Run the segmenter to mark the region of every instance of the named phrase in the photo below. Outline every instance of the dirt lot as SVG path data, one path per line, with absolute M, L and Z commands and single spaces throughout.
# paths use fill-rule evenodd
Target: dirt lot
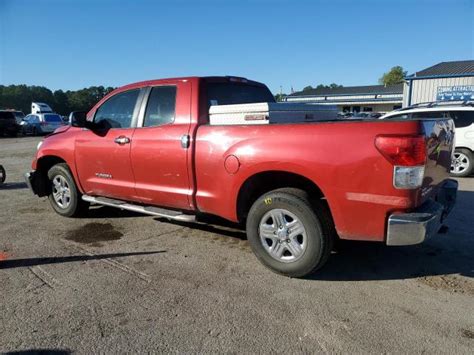
M 253 255 L 242 232 L 222 225 L 185 225 L 102 207 L 92 209 L 87 219 L 66 219 L 54 214 L 47 200 L 34 197 L 23 182 L 22 173 L 29 169 L 38 138 L 0 139 L 0 163 L 7 169 L 8 183 L 0 191 L 0 261 L 0 341 L 0 351 L 39 349 L 52 349 L 84 353 L 146 351 L 175 352 L 271 352 L 472 353 L 474 344 L 474 178 L 461 179 L 457 205 L 448 221 L 449 232 L 419 246 L 398 248 L 369 243 L 347 243 L 331 257 L 326 267 L 318 274 L 307 280 L 288 279 L 272 273 L 259 264 Z

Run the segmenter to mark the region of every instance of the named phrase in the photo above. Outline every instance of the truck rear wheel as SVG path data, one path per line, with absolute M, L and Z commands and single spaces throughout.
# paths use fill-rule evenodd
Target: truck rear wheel
M 88 204 L 81 199 L 81 194 L 78 190 L 72 175 L 67 165 L 68 164 L 61 163 L 53 166 L 48 172 L 48 177 L 50 188 L 49 200 L 54 210 L 60 215 L 68 217 L 76 217 L 82 215 L 88 208 Z
M 328 210 L 323 204 L 317 201 L 312 203 L 304 191 L 292 188 L 285 188 L 271 191 L 260 197 L 252 206 L 248 215 L 246 228 L 249 242 L 258 259 L 266 266 L 277 273 L 292 277 L 303 277 L 321 268 L 327 260 L 331 252 L 334 236 L 332 224 Z

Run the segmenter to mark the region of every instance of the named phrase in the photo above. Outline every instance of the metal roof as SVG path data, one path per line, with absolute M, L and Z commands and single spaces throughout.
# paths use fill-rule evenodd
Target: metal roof
M 403 94 L 403 84 L 402 84 L 390 85 L 386 86 L 382 85 L 360 86 L 343 87 L 333 88 L 320 88 L 303 91 L 296 92 L 289 95 L 290 96 L 328 96 L 351 95 L 364 95 L 371 94 L 369 95 L 384 94 Z
M 438 77 L 468 76 L 474 76 L 474 60 L 463 60 L 465 61 L 460 61 L 442 62 L 425 69 L 417 72 L 407 77 L 408 79 Z

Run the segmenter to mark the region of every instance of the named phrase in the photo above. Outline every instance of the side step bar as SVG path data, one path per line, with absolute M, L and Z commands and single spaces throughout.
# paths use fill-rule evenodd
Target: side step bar
M 123 201 L 104 197 L 96 197 L 87 195 L 83 195 L 81 199 L 87 202 L 98 204 L 117 208 L 150 215 L 157 216 L 179 221 L 188 222 L 195 222 L 195 215 L 182 214 L 184 213 L 178 211 L 155 207 L 153 206 L 144 206 Z

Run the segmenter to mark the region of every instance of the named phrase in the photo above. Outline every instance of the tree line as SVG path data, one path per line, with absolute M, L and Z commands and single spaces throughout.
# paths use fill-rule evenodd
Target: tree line
M 378 80 L 379 84 L 387 86 L 388 85 L 393 85 L 403 83 L 404 79 L 407 75 L 407 71 L 406 71 L 400 66 L 393 66 L 389 71 L 384 73 Z M 315 89 L 333 89 L 342 87 L 344 86 L 333 83 L 329 85 L 320 84 L 314 87 L 310 85 L 304 87 L 301 91 L 301 93 Z M 276 101 L 281 101 L 287 94 L 280 93 L 275 95 Z
M 14 85 L 5 86 L 0 84 L 0 109 L 13 109 L 22 111 L 26 114 L 31 113 L 31 102 L 42 102 L 47 104 L 56 112 L 62 115 L 67 115 L 72 111 L 87 111 L 94 106 L 97 102 L 114 89 L 113 87 L 95 86 L 78 90 L 69 90 L 65 91 L 61 90 L 52 91 L 46 87 L 40 86 Z
M 47 104 L 56 112 L 62 115 L 67 115 L 72 111 L 87 111 L 91 108 L 102 98 L 114 89 L 113 87 L 95 86 L 74 91 L 68 90 L 69 91 L 58 90 L 54 91 L 42 86 L 13 85 L 5 86 L 0 84 L 0 109 L 13 109 L 22 111 L 26 114 L 31 112 L 31 102 L 43 102 Z M 403 82 L 404 78 L 407 73 L 401 66 L 394 66 L 379 79 L 379 84 L 391 85 Z M 333 83 L 329 85 L 320 84 L 314 87 L 310 86 L 306 86 L 302 91 L 306 91 L 314 89 L 325 88 L 333 89 L 343 86 Z M 275 94 L 276 101 L 281 101 L 286 94 Z

